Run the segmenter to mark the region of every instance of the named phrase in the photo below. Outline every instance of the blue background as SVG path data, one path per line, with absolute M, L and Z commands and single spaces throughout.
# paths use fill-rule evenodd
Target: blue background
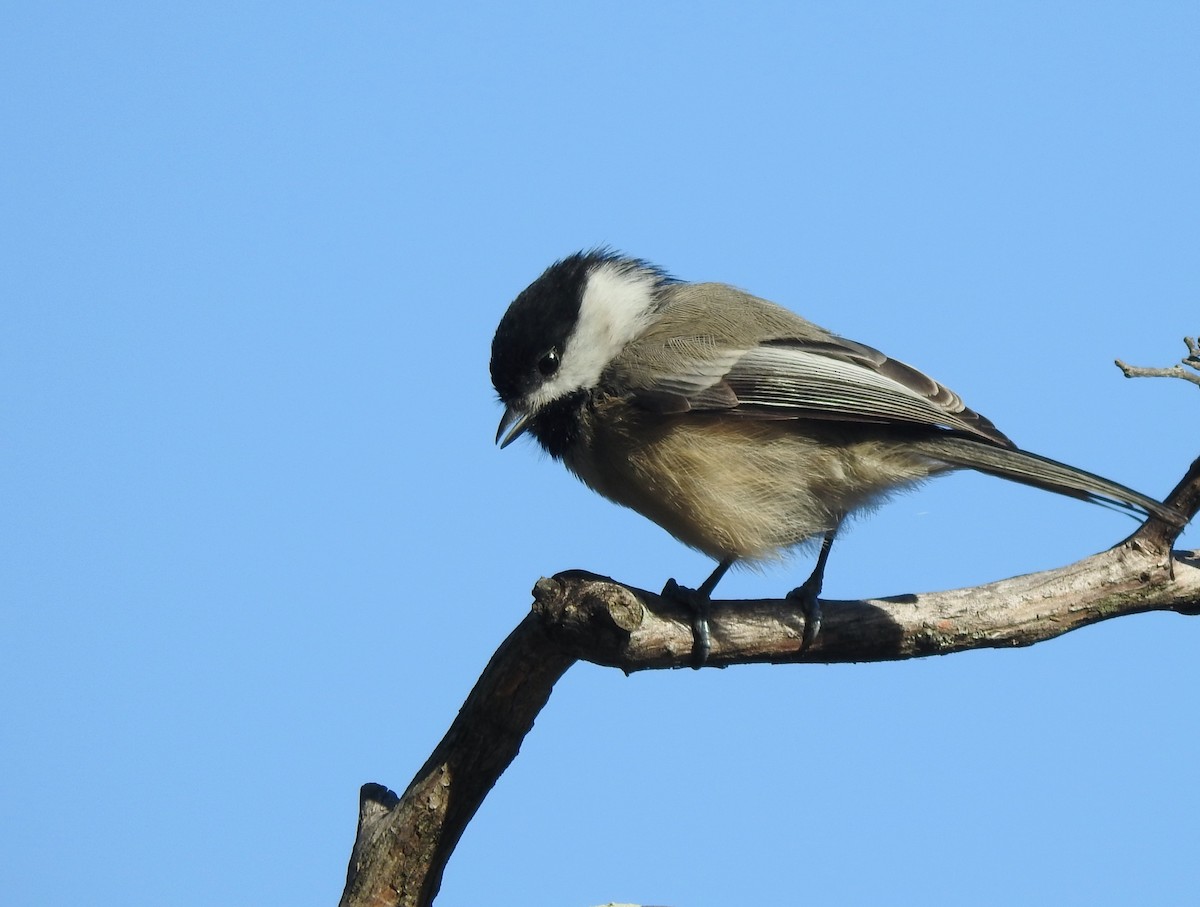
M 647 522 L 596 497 L 525 442 L 498 452 L 487 364 L 492 330 L 509 301 L 553 259 L 604 242 L 691 278 L 730 281 L 931 372 L 1026 447 L 1164 495 L 1200 451 L 1195 387 L 1180 382 L 1123 380 L 1111 360 L 1166 366 L 1200 328 L 1200 8 L 1193 3 L 514 3 L 10 4 L 0 31 L 2 217 L 0 221 L 0 501 L 0 887 L 8 904 L 333 904 L 341 891 L 363 781 L 403 788 L 441 736 L 493 650 L 526 612 L 537 577 L 580 566 L 649 588 L 703 579 L 712 565 Z M 593 905 L 612 900 L 679 905 L 827 903 L 1193 903 L 1200 881 L 1197 701 L 1200 623 L 1159 613 L 1107 623 L 1034 648 L 877 665 L 622 674 L 578 664 L 567 675 L 451 859 L 439 904 Z M 980 476 L 958 474 L 898 499 L 844 535 L 829 566 L 827 595 L 853 597 L 957 587 L 1060 565 L 1119 541 L 1134 525 L 1120 515 Z M 804 558 L 788 566 L 728 577 L 727 597 L 778 596 L 808 574 Z

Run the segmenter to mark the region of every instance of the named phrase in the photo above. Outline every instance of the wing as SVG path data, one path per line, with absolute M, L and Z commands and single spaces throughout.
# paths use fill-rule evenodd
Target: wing
M 926 426 L 965 433 L 1004 447 L 1016 446 L 987 419 L 965 406 L 958 395 L 918 370 L 865 345 L 831 336 L 826 339 L 775 339 L 747 349 L 708 349 L 702 357 L 671 357 L 678 366 L 687 361 L 688 367 L 656 375 L 653 385 L 639 389 L 635 395 L 641 405 L 662 412 L 724 412 L 741 417 L 767 419 L 812 419 L 886 424 L 901 423 Z

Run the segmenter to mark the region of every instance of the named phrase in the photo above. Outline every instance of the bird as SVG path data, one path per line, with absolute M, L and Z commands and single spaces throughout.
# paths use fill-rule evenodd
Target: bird
M 504 411 L 494 438 L 502 449 L 526 433 L 591 489 L 655 522 L 680 541 L 718 562 L 710 576 L 694 590 L 668 579 L 663 591 L 693 611 L 693 665 L 704 665 L 711 647 L 707 610 L 714 589 L 732 565 L 766 563 L 808 542 L 821 541 L 815 567 L 805 583 L 788 594 L 806 614 L 801 653 L 815 641 L 821 623 L 820 594 L 832 542 L 846 518 L 928 478 L 965 468 L 1182 526 L 1182 516 L 1158 501 L 1113 481 L 1019 448 L 987 418 L 966 406 L 959 395 L 924 373 L 865 344 L 843 338 L 776 304 L 724 283 L 681 281 L 656 265 L 605 247 L 576 252 L 555 262 L 514 298 L 500 320 L 491 346 L 490 377 Z

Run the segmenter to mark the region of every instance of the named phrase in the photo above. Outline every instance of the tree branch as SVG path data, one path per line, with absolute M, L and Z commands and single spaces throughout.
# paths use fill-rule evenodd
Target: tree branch
M 447 733 L 400 798 L 380 784 L 365 784 L 360 792 L 360 817 L 341 905 L 413 906 L 430 904 L 440 887 L 443 870 L 464 829 L 493 785 L 513 759 L 557 681 L 576 658 L 550 640 L 542 620 L 536 613 L 528 615 L 497 649 Z
M 577 659 L 633 671 L 692 666 L 692 614 L 673 600 L 582 571 L 569 571 L 535 584 L 533 609 L 496 651 L 447 733 L 401 797 L 375 783 L 361 788 L 359 824 L 341 905 L 426 907 L 437 894 L 446 864 L 465 827 L 512 759 L 558 680 Z M 965 589 L 858 601 L 825 601 L 821 635 L 803 657 L 798 651 L 805 621 L 801 609 L 788 600 L 714 601 L 709 617 L 713 643 L 708 667 L 753 663 L 885 661 L 986 648 L 1027 646 L 1112 617 L 1158 610 L 1200 615 L 1200 551 L 1170 551 L 1181 527 L 1153 519 L 1116 547 L 1062 568 Z M 1200 462 L 1198 458 L 1165 502 L 1190 519 L 1200 510 Z

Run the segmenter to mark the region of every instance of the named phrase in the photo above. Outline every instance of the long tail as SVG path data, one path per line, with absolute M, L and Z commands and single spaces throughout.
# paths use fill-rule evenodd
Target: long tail
M 1115 482 L 1057 461 L 1021 450 L 1004 448 L 963 437 L 944 436 L 916 442 L 916 446 L 929 457 L 954 466 L 965 467 L 1046 490 L 1114 508 L 1139 516 L 1154 515 L 1176 526 L 1184 526 L 1187 521 L 1183 515 L 1162 503 Z

